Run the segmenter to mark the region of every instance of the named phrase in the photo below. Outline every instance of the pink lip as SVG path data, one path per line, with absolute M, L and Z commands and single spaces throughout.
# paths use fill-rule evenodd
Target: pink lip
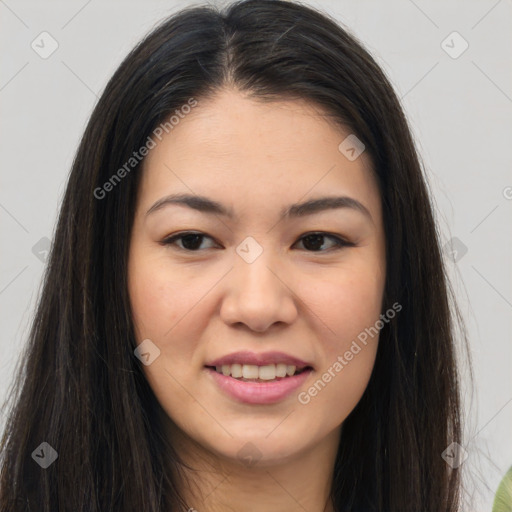
M 233 398 L 241 402 L 251 404 L 272 404 L 281 401 L 302 385 L 309 376 L 312 371 L 311 369 L 306 370 L 299 374 L 270 382 L 249 382 L 241 381 L 229 376 L 225 376 L 215 371 L 215 369 L 207 368 L 206 370 L 220 389 Z
M 281 363 L 289 365 L 293 365 L 298 368 L 302 368 L 313 365 L 282 352 L 276 352 L 276 351 L 261 353 L 257 353 L 249 351 L 238 351 L 214 360 L 205 364 L 205 366 L 218 366 L 236 364 L 244 364 L 262 366 L 270 364 L 277 364 Z

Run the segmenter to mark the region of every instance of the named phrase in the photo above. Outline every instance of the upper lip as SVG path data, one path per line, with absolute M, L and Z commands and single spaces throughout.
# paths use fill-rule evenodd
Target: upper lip
M 225 365 L 242 364 L 262 366 L 272 364 L 279 364 L 279 363 L 296 366 L 299 370 L 312 365 L 295 357 L 282 352 L 275 351 L 262 353 L 257 353 L 249 351 L 238 351 L 221 357 L 205 364 L 212 367 Z

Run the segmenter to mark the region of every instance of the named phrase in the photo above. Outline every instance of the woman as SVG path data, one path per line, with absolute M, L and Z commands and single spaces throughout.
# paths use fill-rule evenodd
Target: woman
M 331 19 L 307 6 L 272 0 L 251 0 L 232 4 L 220 13 L 213 7 L 188 8 L 164 21 L 131 52 L 110 80 L 91 117 L 74 161 L 58 223 L 42 293 L 4 437 L 0 510 L 147 511 L 218 510 L 284 511 L 457 511 L 460 499 L 459 464 L 450 463 L 445 449 L 461 444 L 459 392 L 449 294 L 432 207 L 419 161 L 401 106 L 382 70 L 356 40 Z

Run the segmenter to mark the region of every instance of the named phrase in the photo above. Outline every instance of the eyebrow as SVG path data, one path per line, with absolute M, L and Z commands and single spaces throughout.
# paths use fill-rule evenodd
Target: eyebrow
M 358 211 L 367 217 L 373 222 L 372 216 L 369 211 L 362 203 L 355 199 L 347 196 L 326 196 L 300 203 L 293 204 L 282 209 L 280 215 L 286 218 L 296 218 L 314 214 L 327 210 L 342 208 L 349 208 Z M 218 202 L 204 196 L 184 194 L 173 194 L 164 197 L 155 202 L 146 213 L 146 216 L 169 205 L 182 205 L 204 213 L 224 216 L 231 219 L 235 217 L 233 210 L 225 206 Z

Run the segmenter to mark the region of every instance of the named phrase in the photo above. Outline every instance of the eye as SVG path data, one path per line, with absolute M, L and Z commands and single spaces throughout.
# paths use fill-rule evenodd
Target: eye
M 335 250 L 344 247 L 354 246 L 355 244 L 346 241 L 337 236 L 328 234 L 323 232 L 313 232 L 302 236 L 297 243 L 301 241 L 308 252 L 327 252 L 324 250 L 320 250 L 324 244 L 324 239 L 330 239 L 334 244 L 330 247 Z M 178 245 L 179 249 L 191 252 L 198 252 L 201 248 L 201 242 L 205 239 L 214 240 L 210 237 L 200 232 L 186 232 L 180 234 L 174 235 L 165 239 L 160 243 L 163 245 L 176 245 L 176 241 L 181 241 L 182 245 Z
M 202 240 L 206 238 L 213 240 L 212 238 L 208 236 L 201 233 L 190 232 L 186 232 L 167 238 L 161 242 L 164 245 L 175 245 L 176 240 L 182 240 L 183 245 L 182 247 L 178 246 L 178 248 L 184 250 L 193 252 L 198 250 Z
M 319 250 L 324 244 L 323 239 L 329 239 L 333 241 L 334 250 L 339 249 L 343 247 L 350 246 L 354 246 L 354 244 L 346 241 L 337 236 L 328 234 L 323 232 L 316 232 L 312 233 L 309 233 L 303 236 L 299 240 L 299 242 L 303 242 L 303 244 L 309 252 L 327 252 L 324 250 Z M 308 247 L 312 249 L 310 251 Z

